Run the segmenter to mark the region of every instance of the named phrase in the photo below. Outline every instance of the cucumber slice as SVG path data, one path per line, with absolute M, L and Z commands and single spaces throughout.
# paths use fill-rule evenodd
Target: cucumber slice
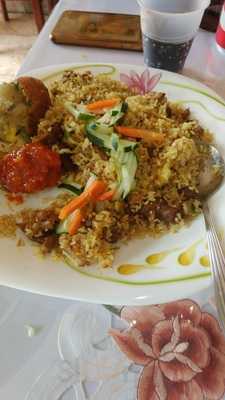
M 65 189 L 77 195 L 80 195 L 82 193 L 83 189 L 80 185 L 74 184 L 64 183 L 62 183 L 58 185 L 58 189 L 59 188 Z
M 133 151 L 137 146 L 137 142 L 126 140 L 120 139 L 119 135 L 115 134 L 112 127 L 109 127 L 104 125 L 100 125 L 97 123 L 89 123 L 91 124 L 87 124 L 86 129 L 87 136 L 92 143 L 109 151 L 112 150 L 116 151 L 119 147 L 125 152 Z
M 136 156 L 134 152 L 124 153 L 124 157 L 121 165 L 121 160 L 119 161 L 118 168 L 119 179 L 118 196 L 123 198 L 124 200 L 126 197 L 133 188 L 135 183 L 135 176 L 137 168 L 137 160 Z
M 113 132 L 113 128 L 103 124 L 101 124 L 97 122 L 91 122 L 93 123 L 89 123 L 86 127 L 86 130 L 91 133 L 94 134 L 102 134 L 111 135 Z
M 87 136 L 92 143 L 104 149 L 109 152 L 111 157 L 114 161 L 116 167 L 118 178 L 119 184 L 118 193 L 118 197 L 122 197 L 123 199 L 127 196 L 134 186 L 135 182 L 135 175 L 137 167 L 137 160 L 136 155 L 134 151 L 138 144 L 135 142 L 119 138 L 121 137 L 113 131 L 113 128 L 108 126 L 99 124 L 98 122 L 94 123 L 92 122 L 86 126 L 86 130 Z
M 113 133 L 111 136 L 111 144 L 112 150 L 117 151 L 117 150 L 119 146 L 119 136 L 117 134 Z
M 108 127 L 103 126 L 96 123 L 91 123 L 86 126 L 86 131 L 88 139 L 94 144 L 98 146 L 107 150 L 111 150 L 111 134 L 113 133 L 113 129 Z
M 101 118 L 96 121 L 100 124 L 101 124 L 109 126 L 112 126 L 116 124 L 124 115 L 125 111 L 127 108 L 127 106 L 123 105 L 127 103 L 125 103 L 120 103 L 120 104 L 107 111 Z
M 123 148 L 125 152 L 127 152 L 134 151 L 134 150 L 138 145 L 138 143 L 133 141 L 125 140 L 121 139 L 123 140 L 120 140 L 120 144 Z
M 69 226 L 74 214 L 74 213 L 73 211 L 70 215 L 59 223 L 56 229 L 56 234 L 60 235 L 61 234 L 68 233 Z
M 90 141 L 95 145 L 108 151 L 111 149 L 111 141 L 109 136 L 104 134 L 97 134 L 99 133 L 92 134 L 91 132 L 87 132 L 87 136 Z
M 120 148 L 122 151 L 126 152 L 133 151 L 137 146 L 137 142 L 133 141 L 126 140 L 122 139 L 120 139 L 119 135 L 115 133 L 113 133 L 111 137 L 111 141 L 112 149 L 116 151 Z
M 75 107 L 70 103 L 65 103 L 64 105 L 67 110 L 68 111 L 76 118 L 81 120 L 88 121 L 96 118 L 96 115 L 93 114 L 86 111 L 84 107 L 80 106 L 81 107 Z

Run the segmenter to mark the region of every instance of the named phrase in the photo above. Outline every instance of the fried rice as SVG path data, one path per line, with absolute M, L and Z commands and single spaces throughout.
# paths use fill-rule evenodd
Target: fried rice
M 134 151 L 137 159 L 137 167 L 135 175 L 135 183 L 126 198 L 115 198 L 109 201 L 93 202 L 87 205 L 85 221 L 74 235 L 66 233 L 56 234 L 56 228 L 60 209 L 74 196 L 67 192 L 59 196 L 47 209 L 25 209 L 16 215 L 17 226 L 22 230 L 28 238 L 39 243 L 43 251 L 55 251 L 59 254 L 70 254 L 80 267 L 97 263 L 104 267 L 112 266 L 115 253 L 122 243 L 143 235 L 157 237 L 180 228 L 197 216 L 202 209 L 198 191 L 200 172 L 207 154 L 203 142 L 211 142 L 211 135 L 198 124 L 200 123 L 191 117 L 189 110 L 176 103 L 169 101 L 164 93 L 154 91 L 144 95 L 139 95 L 122 83 L 103 75 L 93 76 L 91 72 L 78 73 L 73 71 L 65 71 L 63 76 L 51 85 L 50 90 L 52 105 L 39 124 L 37 135 L 32 138 L 33 142 L 41 142 L 60 154 L 63 170 L 61 181 L 74 182 L 84 188 L 91 174 L 107 183 L 109 187 L 115 184 L 117 173 L 115 165 L 107 152 L 89 140 L 86 134 L 86 121 L 78 119 L 68 111 L 64 104 L 69 102 L 75 105 L 84 105 L 103 99 L 119 98 L 121 102 L 126 102 L 127 108 L 122 120 L 123 126 L 153 131 L 164 134 L 164 140 L 161 146 L 155 146 L 140 140 Z

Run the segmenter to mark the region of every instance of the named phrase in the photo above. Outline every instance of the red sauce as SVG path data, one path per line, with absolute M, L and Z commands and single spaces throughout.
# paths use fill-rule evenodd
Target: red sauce
M 14 193 L 7 193 L 6 198 L 7 196 L 7 198 L 10 202 L 14 202 L 16 204 L 22 204 L 24 201 L 23 195 L 19 193 L 20 194 Z
M 23 146 L 19 149 L 8 154 L 0 161 L 0 183 L 10 192 L 19 193 L 31 193 L 39 191 L 49 187 L 55 186 L 60 178 L 61 166 L 60 156 L 58 154 L 42 144 L 35 143 L 31 143 Z

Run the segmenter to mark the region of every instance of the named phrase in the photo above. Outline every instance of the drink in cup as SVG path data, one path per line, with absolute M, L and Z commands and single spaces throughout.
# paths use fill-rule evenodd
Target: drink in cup
M 204 11 L 210 5 L 210 0 L 137 0 L 140 6 L 141 24 L 143 43 L 144 61 L 147 66 L 178 72 L 182 70 L 187 56 L 191 47 L 194 38 L 198 30 Z

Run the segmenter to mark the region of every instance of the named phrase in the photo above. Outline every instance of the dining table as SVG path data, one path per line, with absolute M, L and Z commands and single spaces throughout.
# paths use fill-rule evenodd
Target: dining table
M 0 289 L 0 399 L 13 400 L 114 400 L 178 400 L 225 399 L 225 340 L 221 331 L 213 298 L 213 286 L 199 298 L 181 299 L 170 304 L 141 307 L 123 307 L 121 317 L 116 308 L 84 302 L 42 295 L 2 285 Z M 96 11 L 139 15 L 139 6 L 136 0 L 59 0 L 19 69 L 18 76 L 29 75 L 30 71 L 44 67 L 72 63 L 120 63 L 140 66 L 144 65 L 142 52 L 82 46 L 56 44 L 51 39 L 51 33 L 61 14 L 66 10 Z M 216 45 L 214 33 L 199 29 L 187 58 L 182 75 L 198 80 L 216 91 L 221 97 L 225 97 L 225 54 Z M 160 342 L 159 337 L 168 337 L 170 331 L 170 343 Z M 133 325 L 129 324 L 132 319 L 136 321 Z M 171 337 L 171 329 L 175 331 Z

